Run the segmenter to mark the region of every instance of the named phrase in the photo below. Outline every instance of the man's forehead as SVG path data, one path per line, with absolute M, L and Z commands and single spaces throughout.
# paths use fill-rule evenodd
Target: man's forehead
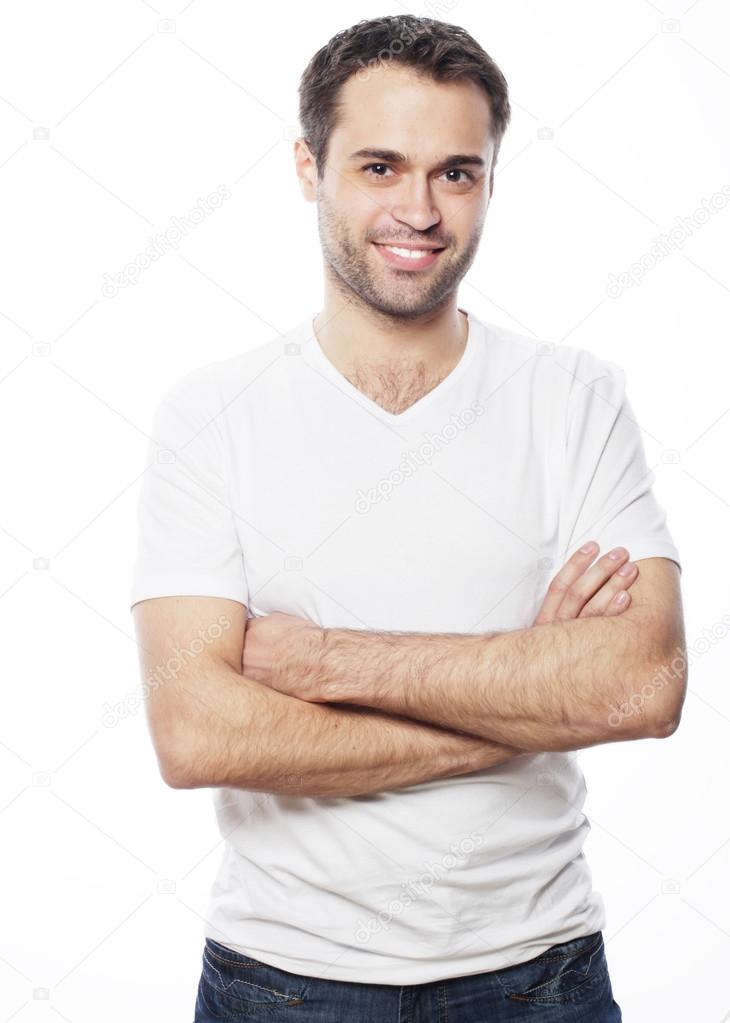
M 354 75 L 342 86 L 338 99 L 336 125 L 331 138 L 340 155 L 347 159 L 358 150 L 373 149 L 399 152 L 409 160 L 439 162 L 445 154 L 481 154 L 482 158 L 488 158 L 492 138 L 489 99 L 480 84 L 470 80 L 440 83 L 406 68 L 387 67 L 375 71 L 361 81 Z M 417 119 L 412 116 L 420 106 L 421 114 Z
M 427 103 L 437 102 L 462 104 L 470 101 L 489 105 L 486 92 L 479 82 L 468 76 L 446 80 L 437 80 L 432 75 L 404 65 L 392 64 L 381 64 L 368 71 L 364 69 L 351 75 L 339 88 L 338 103 L 344 107 L 363 104 L 395 102 L 393 93 L 397 93 L 397 103 L 406 99 L 414 102 L 420 97 Z

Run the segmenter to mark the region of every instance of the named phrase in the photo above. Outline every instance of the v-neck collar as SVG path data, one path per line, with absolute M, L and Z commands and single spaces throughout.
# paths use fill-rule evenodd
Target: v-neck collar
M 417 415 L 436 401 L 457 382 L 467 369 L 473 358 L 477 345 L 477 325 L 469 310 L 458 309 L 467 316 L 467 337 L 464 349 L 458 363 L 437 385 L 401 413 L 391 413 L 354 386 L 332 363 L 322 349 L 315 332 L 314 321 L 318 313 L 314 312 L 304 322 L 305 348 L 317 369 L 369 412 L 391 424 L 401 424 Z

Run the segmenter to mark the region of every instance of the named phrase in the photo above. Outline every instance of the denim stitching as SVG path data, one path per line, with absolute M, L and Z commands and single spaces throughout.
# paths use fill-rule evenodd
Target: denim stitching
M 235 979 L 230 982 L 227 986 L 222 974 L 215 965 L 209 961 L 209 966 L 217 975 L 220 979 L 221 985 L 220 991 L 229 996 L 231 987 L 235 984 Z M 273 989 L 246 981 L 249 986 L 257 988 L 262 991 L 267 991 L 281 999 L 287 1000 L 297 996 L 280 992 Z M 245 1002 L 247 1000 L 239 997 L 239 1001 Z M 234 993 L 233 997 L 238 997 Z M 207 954 L 207 950 L 203 954 Z
M 495 978 L 508 997 L 516 1000 L 529 1001 L 534 993 L 546 1000 L 557 1001 L 564 998 L 566 992 L 553 995 L 539 994 L 541 988 L 554 981 L 547 981 L 522 993 L 512 992 L 507 987 L 507 978 L 501 978 L 499 974 L 512 968 L 508 967 L 503 970 L 495 971 Z M 543 954 L 528 962 L 534 963 L 543 962 L 556 962 L 578 956 L 587 952 L 591 953 L 590 962 L 603 946 L 603 934 L 598 931 L 598 938 L 591 944 L 584 948 L 579 947 L 569 952 L 565 952 L 557 955 L 547 956 Z M 578 985 L 571 990 L 575 991 L 583 985 Z M 520 963 L 515 966 L 523 966 L 527 963 Z M 581 939 L 570 939 L 574 941 Z M 576 970 L 571 972 L 580 972 Z
M 555 978 L 551 979 L 533 987 L 524 992 L 520 993 L 520 997 L 526 997 L 531 996 L 553 983 Z M 575 972 L 585 980 L 590 972 L 590 967 L 594 956 L 598 954 L 597 948 L 591 954 L 588 965 L 584 974 L 580 971 L 571 968 L 565 971 L 561 976 L 566 976 L 570 972 Z M 546 996 L 558 998 L 563 996 L 560 994 Z M 565 957 L 554 957 L 557 958 L 567 958 Z
M 586 948 L 581 948 L 575 949 L 571 952 L 565 953 L 558 955 L 546 957 L 543 956 L 537 957 L 543 962 L 557 961 L 563 959 L 570 958 L 588 951 L 593 951 L 598 943 L 602 942 L 602 938 L 600 935 L 596 941 L 596 942 Z
M 439 1006 L 443 1011 L 443 1017 L 439 1012 L 440 1020 L 444 1023 L 448 1023 L 448 993 L 446 984 L 440 984 L 437 989 L 437 995 Z
M 259 961 L 250 962 L 246 962 L 236 959 L 232 959 L 222 956 L 209 947 L 204 950 L 205 954 L 213 957 L 220 962 L 244 968 L 254 968 L 267 965 Z

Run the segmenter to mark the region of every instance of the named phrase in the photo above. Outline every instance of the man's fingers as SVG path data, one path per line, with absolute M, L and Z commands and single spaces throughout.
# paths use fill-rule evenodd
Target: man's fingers
M 556 620 L 578 618 L 590 601 L 596 599 L 595 609 L 600 611 L 605 604 L 599 594 L 605 586 L 609 599 L 620 589 L 626 589 L 635 578 L 638 570 L 629 560 L 629 551 L 623 547 L 618 547 L 601 557 L 580 577 L 570 585 L 556 614 Z
M 542 606 L 534 624 L 608 614 L 620 614 L 629 604 L 611 603 L 620 591 L 627 591 L 639 575 L 637 566 L 629 561 L 629 553 L 626 548 L 617 547 L 590 565 L 598 550 L 598 545 L 594 542 L 584 545 L 591 549 L 576 551 L 552 580 Z
M 606 617 L 620 615 L 630 606 L 631 600 L 631 595 L 630 590 L 623 589 L 610 593 L 605 599 L 602 591 L 587 605 L 579 615 L 578 618 L 599 617 Z M 619 596 L 623 599 L 619 602 L 615 599 Z M 600 604 L 595 602 L 600 598 Z
M 640 575 L 638 567 L 635 563 L 626 561 L 622 567 L 626 574 L 621 574 L 621 570 L 613 574 L 604 584 L 601 588 L 585 605 L 578 617 L 602 616 L 609 614 L 620 614 L 628 607 L 631 599 L 630 588 Z M 616 597 L 622 598 L 617 602 Z
M 543 604 L 534 624 L 541 624 L 554 621 L 557 612 L 561 605 L 570 586 L 585 572 L 598 551 L 598 544 L 591 540 L 589 552 L 577 550 L 550 582 Z

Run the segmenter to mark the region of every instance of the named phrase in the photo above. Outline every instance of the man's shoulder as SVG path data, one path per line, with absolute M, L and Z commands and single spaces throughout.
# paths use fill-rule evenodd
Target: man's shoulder
M 202 410 L 212 406 L 221 407 L 229 402 L 265 373 L 273 365 L 301 342 L 306 322 L 302 320 L 283 333 L 264 339 L 260 338 L 246 350 L 225 358 L 208 361 L 190 369 L 174 378 L 166 391 L 165 400 L 191 404 Z
M 487 364 L 500 368 L 504 376 L 520 370 L 530 369 L 523 377 L 523 384 L 528 382 L 542 393 L 550 392 L 555 396 L 568 394 L 575 385 L 586 385 L 603 378 L 609 378 L 618 384 L 624 380 L 624 370 L 618 363 L 586 348 L 550 339 L 547 335 L 538 336 L 528 332 L 510 328 L 473 316 L 482 332 L 487 351 Z
M 625 374 L 623 367 L 616 362 L 585 348 L 557 343 L 555 347 L 555 360 L 558 365 L 569 372 L 584 384 L 607 377 L 616 380 L 622 379 Z
M 483 332 L 487 345 L 515 361 L 529 359 L 534 356 L 538 364 L 546 366 L 554 364 L 571 372 L 580 373 L 594 379 L 603 376 L 613 376 L 624 372 L 619 364 L 588 349 L 552 340 L 546 335 L 538 336 L 528 332 L 510 328 L 473 316 Z
M 283 356 L 300 346 L 306 321 L 300 321 L 282 333 L 278 333 L 265 339 L 259 337 L 251 347 L 230 357 L 209 362 L 199 368 L 202 375 L 210 381 L 224 385 L 234 383 L 242 386 L 253 381 L 256 377 Z

